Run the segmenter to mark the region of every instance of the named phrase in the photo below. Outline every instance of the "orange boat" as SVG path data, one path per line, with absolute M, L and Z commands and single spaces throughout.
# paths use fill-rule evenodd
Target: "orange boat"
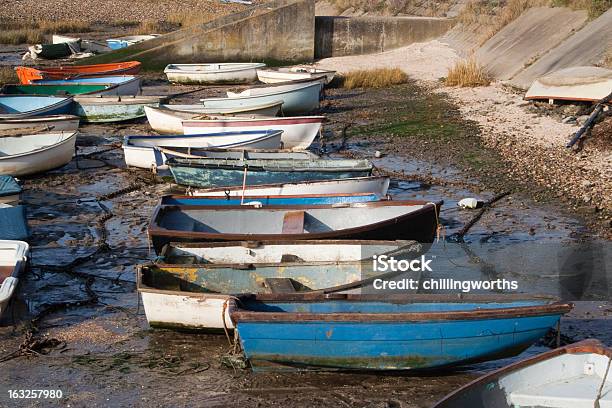
M 43 68 L 17 67 L 16 71 L 19 79 L 22 84 L 29 84 L 32 80 L 47 79 L 73 79 L 81 77 L 88 77 L 116 75 L 131 75 L 136 74 L 140 71 L 141 63 L 137 61 L 131 61 L 127 62 L 91 65 L 73 66 L 47 67 Z

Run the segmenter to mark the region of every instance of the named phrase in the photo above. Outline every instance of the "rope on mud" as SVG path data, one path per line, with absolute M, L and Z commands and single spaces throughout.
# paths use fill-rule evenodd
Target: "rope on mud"
M 507 196 L 511 193 L 509 191 L 498 194 L 489 200 L 485 202 L 478 213 L 469 221 L 457 232 L 448 238 L 456 242 L 463 242 L 463 238 L 471 228 L 474 225 L 479 221 L 484 214 L 488 208 L 492 207 L 494 203 Z

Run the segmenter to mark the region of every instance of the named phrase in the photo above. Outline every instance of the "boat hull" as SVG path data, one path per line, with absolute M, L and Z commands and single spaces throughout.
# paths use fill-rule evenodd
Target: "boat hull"
M 182 121 L 188 119 L 193 119 L 198 116 L 205 115 L 260 115 L 274 117 L 279 113 L 282 104 L 282 100 L 270 103 L 233 108 L 221 109 L 223 108 L 211 109 L 205 108 L 201 105 L 164 105 L 157 109 L 145 108 L 147 118 L 151 128 L 160 133 L 171 134 L 184 134 Z
M 382 196 L 387 195 L 390 179 L 387 177 L 362 177 L 356 178 L 309 181 L 298 183 L 291 183 L 264 185 L 254 186 L 250 185 L 243 189 L 242 185 L 231 186 L 220 188 L 202 189 L 194 190 L 191 194 L 194 196 L 214 196 L 222 194 L 232 197 L 239 197 L 243 195 L 252 196 L 283 195 L 312 194 L 332 194 L 336 193 L 340 194 L 363 193 L 372 193 Z
M 52 79 L 56 80 L 67 79 L 78 77 L 80 78 L 93 76 L 136 75 L 140 70 L 141 66 L 140 62 L 134 61 L 129 62 L 105 64 L 74 66 L 64 66 L 55 68 L 49 67 L 40 68 L 24 67 L 17 67 L 16 72 L 21 84 L 27 84 L 34 80 L 47 79 Z
M 48 96 L 7 96 L 0 96 L 0 106 L 3 110 L 12 113 L 0 113 L 0 120 L 5 119 L 24 119 L 33 117 L 68 114 L 71 110 L 73 101 L 71 97 L 64 98 Z
M 380 201 L 381 197 L 372 193 L 367 193 L 363 194 L 342 194 L 316 195 L 290 196 L 249 196 L 229 198 L 222 195 L 214 197 L 175 196 L 163 196 L 159 205 L 178 205 L 183 206 L 187 205 L 202 206 L 237 205 L 269 206 L 270 205 L 327 205 L 353 203 Z
M 89 77 L 72 79 L 58 80 L 39 80 L 33 81 L 32 85 L 41 85 L 54 86 L 59 89 L 79 86 L 84 87 L 97 87 L 104 86 L 104 88 L 96 91 L 84 92 L 80 92 L 77 94 L 89 94 L 113 96 L 135 96 L 141 94 L 141 78 L 137 76 L 113 76 L 111 77 Z M 76 90 L 73 94 L 77 95 Z
M 216 83 L 237 84 L 254 82 L 257 78 L 257 74 L 256 70 L 266 66 L 262 63 L 241 63 L 233 64 L 172 64 L 167 66 L 164 71 L 169 81 L 174 83 L 191 84 L 209 84 Z
M 135 120 L 146 116 L 145 107 L 157 107 L 163 99 L 162 97 L 139 97 L 131 98 L 127 97 L 123 98 L 78 97 L 74 98 L 73 114 L 80 117 L 84 123 L 111 123 Z
M 322 115 L 313 117 L 271 118 L 262 119 L 232 118 L 213 120 L 186 120 L 182 121 L 183 132 L 186 134 L 199 134 L 211 132 L 256 130 L 275 129 L 284 131 L 281 139 L 283 149 L 298 150 L 304 150 L 308 148 L 320 132 L 322 124 L 325 119 Z
M 380 296 L 376 302 L 361 302 L 358 296 L 350 300 L 319 299 L 305 302 L 286 300 L 279 294 L 274 301 L 253 302 L 243 299 L 240 308 L 232 301 L 230 314 L 236 326 L 245 355 L 254 371 L 279 370 L 407 370 L 440 368 L 514 356 L 527 348 L 547 333 L 572 306 L 565 304 L 542 305 L 542 302 L 505 302 L 504 307 L 496 306 L 490 308 L 485 304 L 453 300 L 439 301 L 432 310 L 431 303 L 420 304 L 418 300 L 392 299 L 392 295 Z M 402 312 L 406 303 L 410 303 L 411 312 Z M 465 303 L 459 307 L 455 303 Z M 411 299 L 419 297 L 412 294 Z
M 40 116 L 31 118 L 15 119 L 0 119 L 0 132 L 4 131 L 21 130 L 28 131 L 26 130 L 58 131 L 77 131 L 79 124 L 79 119 L 77 116 L 69 115 L 54 115 L 50 116 Z

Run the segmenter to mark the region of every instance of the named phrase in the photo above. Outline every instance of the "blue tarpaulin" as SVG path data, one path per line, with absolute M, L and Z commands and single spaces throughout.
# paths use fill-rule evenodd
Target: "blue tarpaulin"
M 0 239 L 7 240 L 25 240 L 29 236 L 29 232 L 26 219 L 25 207 L 20 205 L 15 206 L 6 206 L 0 207 Z
M 21 187 L 13 177 L 5 175 L 0 175 L 0 196 L 7 196 L 21 193 L 22 190 Z

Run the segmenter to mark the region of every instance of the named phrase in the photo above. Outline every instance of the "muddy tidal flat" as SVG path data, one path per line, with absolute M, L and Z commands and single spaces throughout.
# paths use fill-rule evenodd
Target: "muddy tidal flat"
M 24 198 L 31 230 L 32 268 L 21 282 L 16 302 L 0 328 L 0 406 L 5 407 L 268 407 L 425 407 L 479 375 L 517 359 L 491 362 L 451 371 L 403 374 L 353 373 L 251 373 L 230 356 L 233 338 L 220 334 L 180 333 L 149 328 L 136 289 L 135 264 L 154 260 L 145 231 L 152 211 L 161 195 L 182 190 L 161 175 L 125 167 L 121 146 L 122 136 L 152 132 L 146 122 L 82 127 L 77 143 L 77 154 L 68 166 L 24 181 Z M 320 147 L 326 155 L 371 158 L 379 172 L 394 176 L 389 193 L 398 199 L 445 200 L 440 216 L 446 237 L 452 236 L 474 217 L 474 212 L 457 208 L 457 201 L 468 196 L 487 201 L 501 193 L 507 193 L 486 211 L 464 237 L 466 242 L 508 245 L 516 243 L 596 241 L 605 246 L 609 243 L 599 231 L 592 229 L 583 214 L 571 212 L 544 190 L 511 179 L 493 152 L 480 145 L 477 125 L 464 121 L 452 102 L 413 83 L 387 89 L 371 90 L 329 89 L 319 112 L 328 118 Z M 593 337 L 612 346 L 612 305 L 609 301 L 609 287 L 595 291 L 584 290 L 571 313 L 562 319 L 560 341 L 567 343 Z M 9 389 L 50 389 L 62 391 L 62 399 L 11 400 Z M 169 86 L 159 79 L 149 78 L 143 91 L 147 94 L 173 94 L 197 88 Z M 546 281 L 535 264 L 532 270 L 516 272 L 538 289 L 554 291 L 555 280 Z M 187 95 L 173 103 L 189 103 L 224 90 L 217 87 Z M 547 350 L 554 342 L 554 333 L 517 358 Z

